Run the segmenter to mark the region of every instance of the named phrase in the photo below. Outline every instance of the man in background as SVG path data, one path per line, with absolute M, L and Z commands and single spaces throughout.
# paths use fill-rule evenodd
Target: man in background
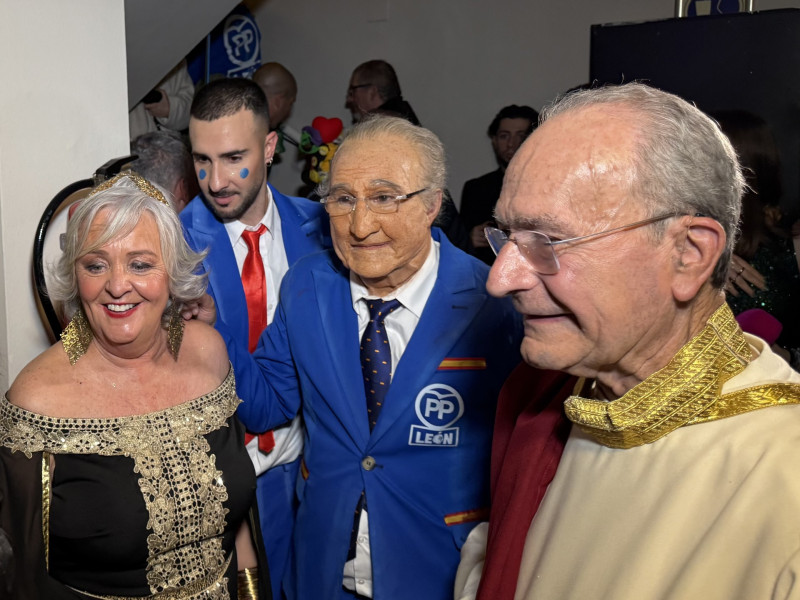
M 416 125 L 421 124 L 409 103 L 403 98 L 396 73 L 392 65 L 383 60 L 371 60 L 358 65 L 351 75 L 346 98 L 346 106 L 351 112 L 354 123 L 359 121 L 369 114 L 382 113 L 401 117 Z
M 398 79 L 395 71 L 391 64 L 383 60 L 370 60 L 359 65 L 352 73 L 346 97 L 346 105 L 351 111 L 354 124 L 371 114 L 382 114 L 402 118 L 417 126 L 421 124 L 411 106 L 402 96 Z M 445 188 L 437 224 L 445 233 L 450 241 L 459 249 L 467 250 L 469 243 L 468 234 L 460 218 L 449 191 Z
M 187 239 L 195 250 L 209 249 L 203 264 L 209 275 L 209 293 L 215 301 L 220 319 L 243 345 L 253 351 L 261 333 L 274 316 L 281 282 L 289 267 L 303 256 L 329 246 L 328 219 L 321 204 L 304 199 L 284 196 L 267 183 L 267 167 L 272 162 L 277 136 L 270 128 L 267 100 L 259 86 L 249 79 L 217 79 L 199 90 L 192 105 L 189 129 L 195 170 L 201 191 L 180 215 Z M 256 469 L 258 503 L 263 536 L 269 562 L 274 597 L 279 599 L 282 576 L 290 559 L 291 539 L 296 505 L 295 488 L 303 444 L 301 420 L 295 418 L 286 423 L 274 423 L 278 428 L 249 439 L 247 447 Z
M 144 134 L 135 139 L 131 145 L 132 153 L 138 157 L 129 167 L 150 181 L 159 185 L 170 193 L 176 212 L 180 212 L 199 191 L 190 152 L 178 134 L 164 130 Z
M 297 95 L 297 86 L 295 78 L 289 70 L 279 63 L 275 62 L 267 62 L 253 74 L 253 80 L 259 85 L 266 96 L 269 105 L 270 125 L 271 129 L 277 129 L 283 124 L 290 114 Z
M 279 63 L 275 62 L 269 62 L 260 67 L 253 75 L 253 79 L 262 89 L 268 100 L 270 116 L 270 127 L 277 132 L 278 138 L 275 153 L 275 158 L 278 162 L 285 151 L 285 141 L 297 147 L 300 136 L 297 132 L 285 127 L 285 122 L 291 113 L 292 108 L 296 100 L 297 92 L 297 86 L 295 78 L 289 70 Z
M 464 183 L 460 211 L 461 218 L 469 234 L 469 252 L 486 263 L 491 265 L 496 257 L 489 247 L 484 232 L 485 227 L 493 224 L 493 212 L 501 191 L 504 174 L 511 159 L 521 145 L 538 124 L 539 113 L 529 106 L 510 105 L 501 109 L 489 125 L 488 133 L 499 169 Z

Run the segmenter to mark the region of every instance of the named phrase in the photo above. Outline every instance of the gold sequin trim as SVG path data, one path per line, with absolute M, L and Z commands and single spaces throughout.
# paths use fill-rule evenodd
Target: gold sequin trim
M 222 472 L 218 470 L 205 435 L 226 425 L 240 402 L 236 394 L 232 368 L 222 384 L 213 392 L 183 404 L 145 415 L 107 419 L 70 419 L 49 417 L 32 413 L 10 404 L 6 398 L 0 399 L 0 444 L 14 451 L 20 451 L 30 458 L 34 452 L 50 452 L 54 454 L 95 454 L 105 456 L 128 456 L 134 460 L 134 471 L 140 475 L 138 482 L 149 516 L 147 541 L 149 553 L 147 579 L 152 594 L 172 592 L 194 584 L 209 573 L 218 573 L 226 559 L 222 544 L 227 509 L 222 505 L 228 496 Z M 197 598 L 228 598 L 226 586 L 224 596 L 206 595 Z
M 565 403 L 566 416 L 585 432 L 605 446 L 624 449 L 653 442 L 682 426 L 711 421 L 778 404 L 800 404 L 800 384 L 772 384 L 721 395 L 722 384 L 742 371 L 751 359 L 751 351 L 744 336 L 727 304 L 723 304 L 710 318 L 705 328 L 679 351 L 667 365 L 616 400 L 609 402 L 572 396 Z
M 148 596 L 146 600 L 230 600 L 228 589 L 228 578 L 224 576 L 233 556 L 229 556 L 219 573 L 210 574 L 188 586 L 178 590 L 160 593 Z M 96 595 L 91 593 L 67 586 L 91 598 L 96 598 L 104 600 L 141 600 L 142 597 Z

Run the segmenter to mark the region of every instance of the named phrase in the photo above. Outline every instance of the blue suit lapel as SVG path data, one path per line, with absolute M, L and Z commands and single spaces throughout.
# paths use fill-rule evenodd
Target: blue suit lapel
M 370 439 L 371 445 L 378 442 L 383 435 L 394 427 L 395 422 L 409 411 L 413 411 L 413 402 L 420 390 L 430 383 L 442 360 L 448 356 L 459 339 L 472 322 L 487 299 L 483 284 L 476 288 L 474 271 L 465 256 L 441 235 L 440 244 L 440 262 L 436 283 L 427 302 L 421 318 L 397 367 L 379 419 Z
M 234 253 L 226 230 L 223 224 L 215 218 L 199 197 L 194 202 L 199 202 L 200 206 L 193 207 L 192 222 L 192 233 L 197 249 L 211 248 L 203 263 L 209 275 L 209 285 L 216 304 L 219 317 L 238 339 L 247 340 L 249 336 L 246 301 Z
M 332 411 L 338 415 L 344 429 L 359 449 L 364 449 L 370 434 L 367 418 L 366 404 L 359 353 L 358 324 L 357 316 L 353 310 L 347 269 L 340 267 L 326 272 L 314 271 L 314 282 L 317 302 L 322 326 L 322 341 L 327 350 L 329 365 L 319 364 L 320 369 L 328 369 L 337 374 L 338 390 L 325 390 L 325 396 Z

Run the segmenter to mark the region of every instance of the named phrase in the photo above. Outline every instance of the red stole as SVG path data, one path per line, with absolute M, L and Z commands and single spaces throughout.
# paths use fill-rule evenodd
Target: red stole
M 573 393 L 577 378 L 561 372 L 537 370 L 523 363 L 513 371 L 500 392 L 493 441 L 491 471 L 491 490 L 492 498 L 486 558 L 477 598 L 481 600 L 513 600 L 525 541 L 533 518 L 550 483 L 555 475 L 571 426 L 564 413 L 563 403 Z

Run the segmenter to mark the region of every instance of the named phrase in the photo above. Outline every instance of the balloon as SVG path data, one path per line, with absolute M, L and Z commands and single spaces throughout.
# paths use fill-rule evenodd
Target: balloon
M 316 116 L 312 122 L 312 126 L 320 134 L 322 143 L 325 144 L 333 142 L 341 133 L 343 129 L 343 124 L 341 119 L 335 117 L 330 119 L 320 116 Z

